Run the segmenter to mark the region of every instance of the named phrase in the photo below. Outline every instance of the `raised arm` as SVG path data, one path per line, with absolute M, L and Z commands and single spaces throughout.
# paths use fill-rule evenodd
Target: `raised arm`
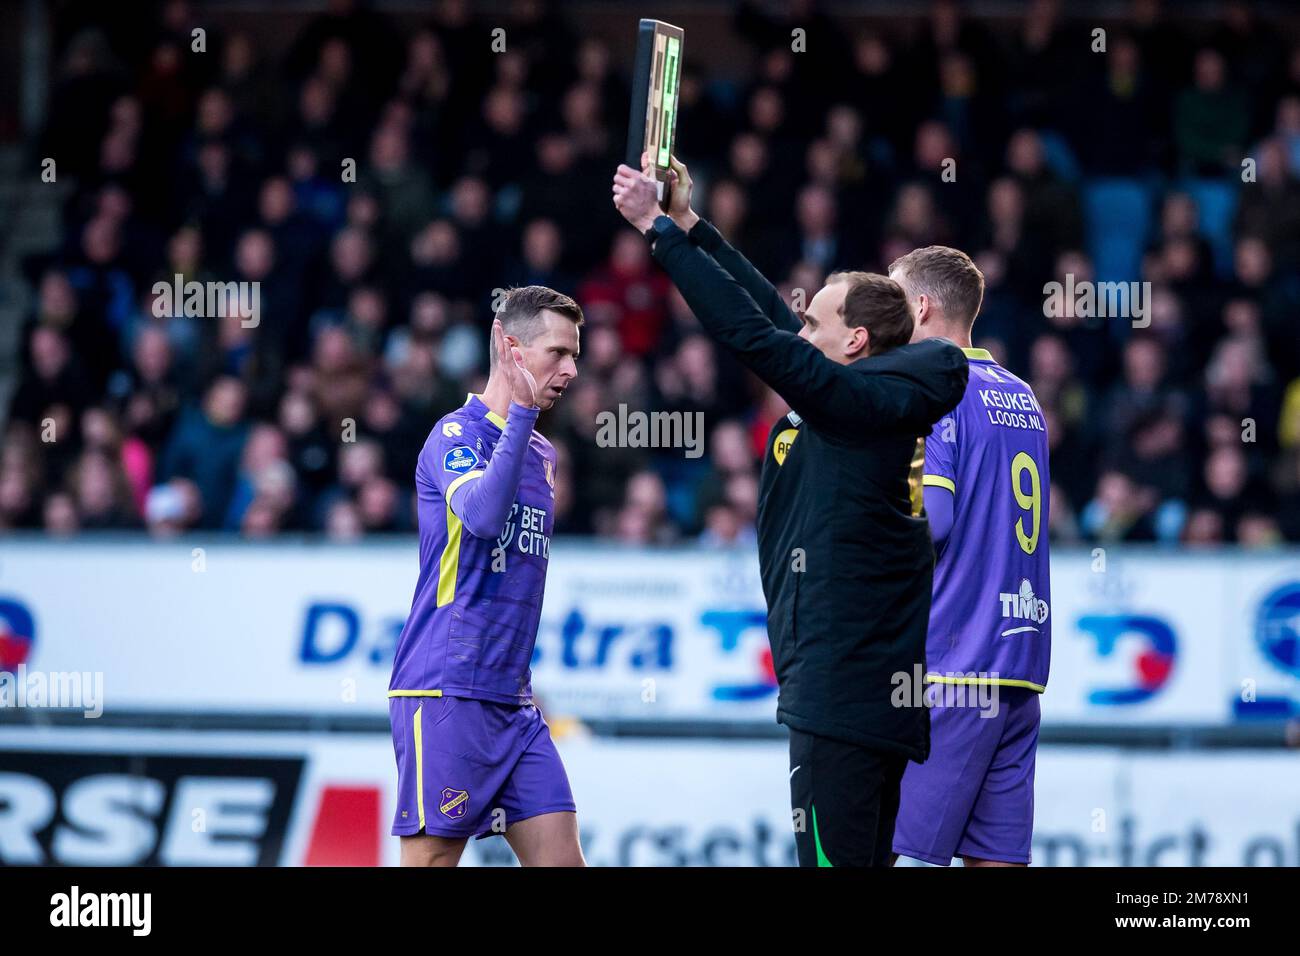
M 777 289 L 742 253 L 729 243 L 713 225 L 701 217 L 688 232 L 691 241 L 704 250 L 733 278 L 740 284 L 778 329 L 794 333 L 799 331 L 800 323 Z
M 538 408 L 528 408 L 512 402 L 502 436 L 495 448 L 491 459 L 483 470 L 469 472 L 450 485 L 448 501 L 452 511 L 461 519 L 466 530 L 476 537 L 490 539 L 499 537 L 505 526 L 517 494 L 528 452 L 531 435 L 539 412 Z
M 709 253 L 730 276 L 737 281 L 778 329 L 798 334 L 801 324 L 773 284 L 709 222 L 698 215 L 692 207 L 693 183 L 688 168 L 675 156 L 671 156 L 671 186 L 669 215 L 688 235 L 692 242 Z
M 501 322 L 497 318 L 492 325 L 493 346 L 497 352 L 497 366 L 493 373 L 504 378 L 509 387 L 511 402 L 503 431 L 486 466 L 478 469 L 478 453 L 466 443 L 459 429 L 448 428 L 434 435 L 422 455 L 426 471 L 443 494 L 451 510 L 463 523 L 466 530 L 476 537 L 492 539 L 501 534 L 517 494 L 528 452 L 531 435 L 540 410 L 536 404 L 536 382 L 524 365 L 521 353 L 506 342 Z
M 800 336 L 776 328 L 741 285 L 674 225 L 667 225 L 655 243 L 654 258 L 664 267 L 708 333 L 786 400 L 812 427 L 850 442 L 872 431 L 899 429 L 924 431 L 944 407 L 955 405 L 965 384 L 965 359 L 957 347 L 936 341 L 924 347 L 907 345 L 887 356 L 842 366 Z
M 941 339 L 898 348 L 886 355 L 842 366 L 800 336 L 777 328 L 748 293 L 709 254 L 689 241 L 686 234 L 667 216 L 659 217 L 654 183 L 637 171 L 621 165 L 614 180 L 614 203 L 626 219 L 645 234 L 654 226 L 654 258 L 665 268 L 697 318 L 711 336 L 777 392 L 812 427 L 850 442 L 871 430 L 904 429 L 922 434 L 934 420 L 957 403 L 966 384 L 967 364 L 961 350 Z

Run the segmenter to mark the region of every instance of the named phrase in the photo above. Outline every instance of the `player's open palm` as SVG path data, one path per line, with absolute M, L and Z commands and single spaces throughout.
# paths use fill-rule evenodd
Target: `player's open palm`
M 534 376 L 525 366 L 522 354 L 518 348 L 510 345 L 506 341 L 503 326 L 499 319 L 493 319 L 493 337 L 498 356 L 498 360 L 511 390 L 512 401 L 524 407 L 536 407 L 537 386 Z

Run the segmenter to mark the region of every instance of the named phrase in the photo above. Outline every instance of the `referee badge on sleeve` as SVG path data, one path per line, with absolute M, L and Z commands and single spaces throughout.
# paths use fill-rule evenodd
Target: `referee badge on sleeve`
M 773 456 L 778 466 L 782 466 L 798 434 L 798 429 L 790 428 L 784 430 L 777 435 L 773 445 Z

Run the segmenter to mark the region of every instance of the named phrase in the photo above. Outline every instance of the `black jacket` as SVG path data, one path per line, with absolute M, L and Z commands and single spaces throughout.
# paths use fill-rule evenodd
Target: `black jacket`
M 703 219 L 688 235 L 673 225 L 658 238 L 653 251 L 709 334 L 784 398 L 794 411 L 773 426 L 763 464 L 757 528 L 762 582 L 768 605 L 768 629 L 779 687 L 778 720 L 795 729 L 925 759 L 929 751 L 929 712 L 906 695 L 907 706 L 894 706 L 901 680 L 913 683 L 924 670 L 934 555 L 921 495 L 925 435 L 963 397 L 969 368 L 962 350 L 944 339 L 927 340 L 841 366 L 796 334 L 799 324 L 776 290 Z

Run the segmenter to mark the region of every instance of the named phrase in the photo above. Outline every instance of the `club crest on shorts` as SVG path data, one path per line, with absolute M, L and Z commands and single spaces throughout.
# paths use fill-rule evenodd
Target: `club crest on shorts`
M 450 818 L 459 818 L 464 816 L 468 806 L 468 791 L 458 790 L 448 787 L 443 789 L 439 809 L 441 813 Z
M 479 463 L 479 457 L 469 446 L 457 446 L 448 451 L 444 457 L 444 469 L 449 472 L 464 473 L 471 469 Z

